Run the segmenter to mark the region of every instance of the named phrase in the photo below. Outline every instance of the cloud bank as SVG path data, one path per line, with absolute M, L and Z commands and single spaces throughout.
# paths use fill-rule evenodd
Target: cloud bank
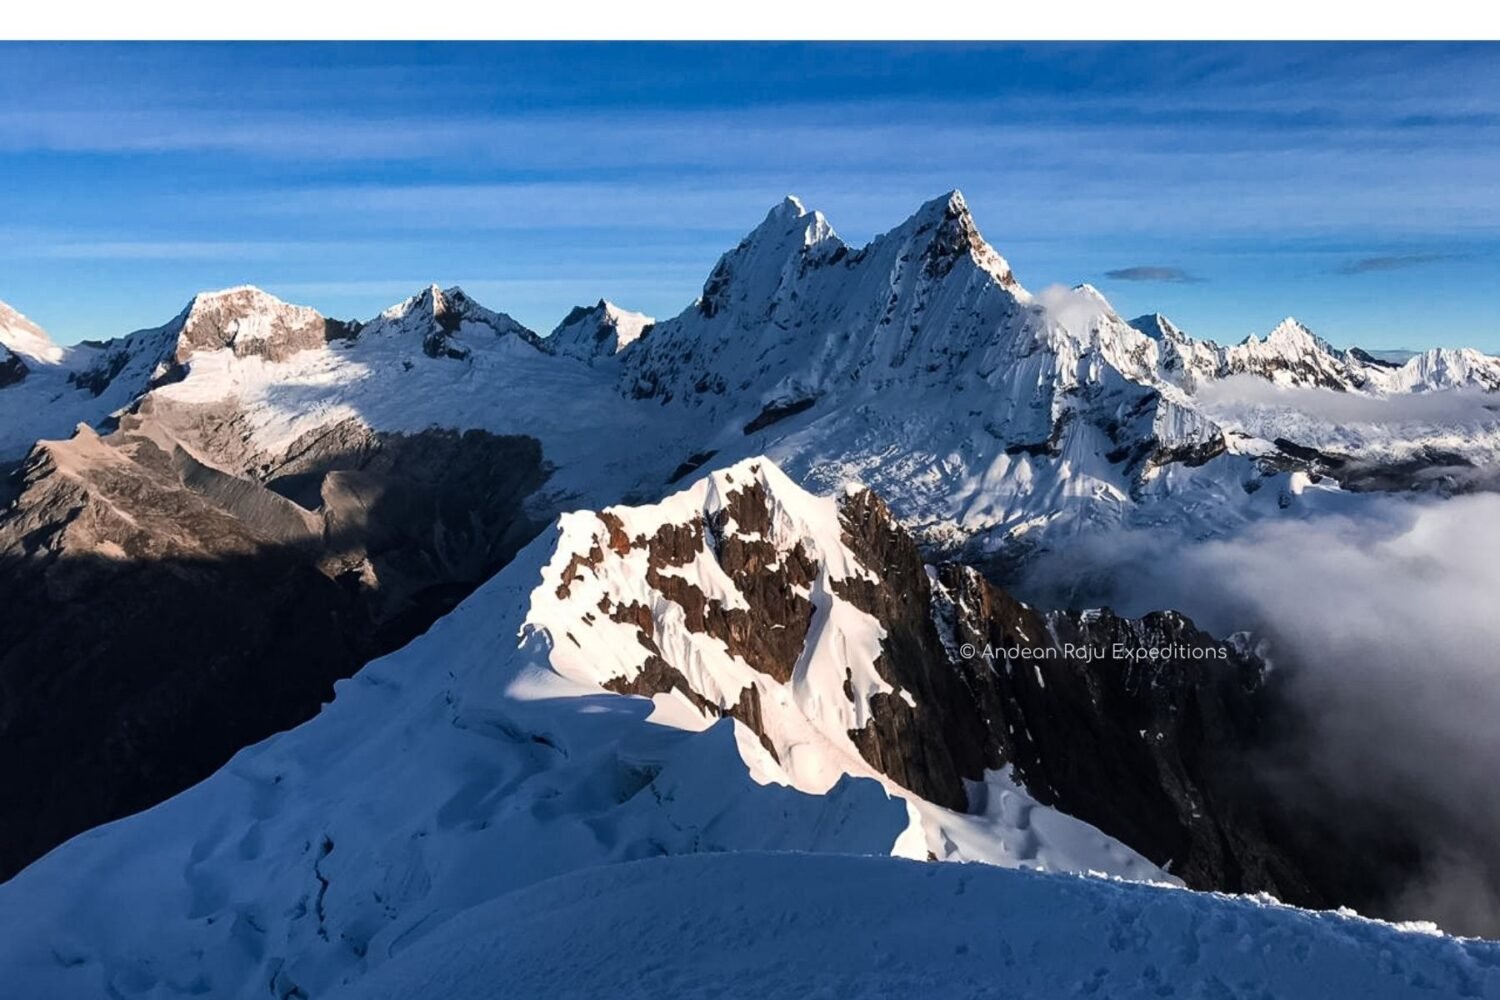
M 1287 388 L 1246 374 L 1208 383 L 1201 387 L 1197 397 L 1207 416 L 1225 429 L 1239 431 L 1268 441 L 1283 437 L 1330 453 L 1359 454 L 1391 460 L 1406 457 L 1424 447 L 1441 451 L 1455 450 L 1458 444 L 1467 455 L 1481 455 L 1487 442 L 1493 455 L 1500 458 L 1500 397 L 1479 390 L 1459 389 L 1379 396 L 1317 388 Z
M 1327 788 L 1368 816 L 1392 816 L 1423 846 L 1423 866 L 1389 904 L 1389 915 L 1435 921 L 1450 932 L 1500 935 L 1500 797 L 1495 790 L 1495 762 L 1500 759 L 1500 622 L 1493 608 L 1500 581 L 1500 497 L 1485 493 L 1436 502 L 1371 496 L 1358 515 L 1259 523 L 1233 538 L 1187 544 L 1163 531 L 1124 533 L 1069 549 L 1067 568 L 1033 578 L 1026 586 L 1058 596 L 1072 584 L 1076 601 L 1103 598 L 1125 613 L 1136 614 L 1158 607 L 1178 607 L 1217 635 L 1248 627 L 1270 638 L 1273 659 L 1305 727 L 1297 746 L 1281 747 L 1277 768 L 1292 760 L 1296 773 L 1277 776 L 1306 789 Z M 1077 580 L 1089 580 L 1103 592 L 1078 594 Z M 1354 813 L 1323 817 L 1346 826 Z

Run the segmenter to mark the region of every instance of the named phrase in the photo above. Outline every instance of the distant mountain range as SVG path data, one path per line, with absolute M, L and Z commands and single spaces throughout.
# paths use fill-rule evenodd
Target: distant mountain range
M 541 337 L 456 289 L 428 288 L 366 323 L 329 320 L 248 287 L 198 295 L 171 323 L 107 342 L 60 349 L 10 309 L 0 315 L 0 338 L 10 355 L 0 407 L 0 460 L 19 461 L 38 439 L 67 437 L 79 422 L 107 431 L 118 418 L 150 409 L 192 453 L 231 473 L 265 477 L 297 442 L 350 417 L 375 431 L 409 433 L 440 427 L 535 436 L 557 474 L 551 490 L 587 503 L 655 494 L 678 467 L 712 452 L 720 463 L 765 452 L 806 483 L 828 485 L 856 476 L 882 492 L 925 542 L 980 555 L 1007 551 L 1038 523 L 1159 519 L 1164 511 L 1205 510 L 1203 492 L 1225 493 L 1207 519 L 1255 516 L 1268 496 L 1278 503 L 1300 490 L 1296 470 L 1325 473 L 1356 488 L 1383 468 L 1424 462 L 1454 471 L 1494 458 L 1495 436 L 1479 435 L 1456 454 L 1431 455 L 1443 433 L 1311 456 L 1291 432 L 1291 449 L 1249 432 L 1230 414 L 1203 401 L 1205 388 L 1245 374 L 1285 387 L 1314 387 L 1374 397 L 1500 387 L 1500 360 L 1471 349 L 1432 349 L 1398 363 L 1362 350 L 1337 351 L 1294 320 L 1231 347 L 1194 339 L 1159 314 L 1125 321 L 1089 285 L 1032 296 L 983 238 L 957 192 L 926 204 L 902 225 L 858 250 L 842 242 L 824 217 L 789 198 L 718 263 L 697 303 L 661 323 L 606 303 L 574 310 L 551 336 Z M 214 439 L 200 426 L 213 411 L 242 430 L 236 441 Z M 591 450 L 611 456 L 580 471 L 574 459 Z

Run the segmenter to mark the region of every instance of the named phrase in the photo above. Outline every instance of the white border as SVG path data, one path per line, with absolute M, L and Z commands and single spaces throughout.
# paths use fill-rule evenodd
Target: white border
M 1369 0 L 1362 4 L 1321 0 L 1268 0 L 1231 4 L 1181 0 L 965 0 L 934 4 L 913 0 L 753 0 L 725 3 L 708 0 L 556 0 L 546 3 L 469 0 L 261 0 L 224 4 L 200 0 L 76 0 L 65 2 L 15 0 L 0 18 L 0 40 L 190 39 L 517 40 L 890 40 L 1331 39 L 1500 39 L 1500 5 L 1463 0 L 1425 0 L 1421 3 Z

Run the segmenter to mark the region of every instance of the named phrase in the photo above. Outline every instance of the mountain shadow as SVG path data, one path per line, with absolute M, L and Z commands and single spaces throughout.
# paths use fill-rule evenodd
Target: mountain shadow
M 525 502 L 549 476 L 535 439 L 448 431 L 339 437 L 302 453 L 299 463 L 268 484 L 214 470 L 138 425 L 103 439 L 84 428 L 70 441 L 41 444 L 11 479 L 11 502 L 0 514 L 0 829 L 0 879 L 81 831 L 151 806 L 211 774 L 241 748 L 309 719 L 331 695 L 333 683 L 418 635 L 514 556 L 548 519 L 525 510 Z

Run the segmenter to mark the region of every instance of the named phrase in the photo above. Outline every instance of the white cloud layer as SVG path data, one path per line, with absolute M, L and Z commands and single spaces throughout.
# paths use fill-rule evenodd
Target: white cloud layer
M 1197 397 L 1206 414 L 1221 426 L 1267 440 L 1286 438 L 1322 451 L 1395 461 L 1428 450 L 1427 464 L 1445 464 L 1430 453 L 1461 453 L 1469 458 L 1500 457 L 1500 398 L 1477 390 L 1450 390 L 1422 393 L 1398 393 L 1384 397 L 1319 388 L 1285 388 L 1253 376 L 1244 375 L 1202 385 Z M 1481 484 L 1494 474 L 1482 469 L 1460 476 Z
M 1496 793 L 1495 767 L 1500 758 L 1500 613 L 1500 496 L 1485 494 L 1440 501 L 1411 502 L 1388 497 L 1372 498 L 1364 515 L 1262 523 L 1233 538 L 1188 544 L 1165 533 L 1140 532 L 1092 542 L 1075 553 L 1068 579 L 1113 580 L 1112 604 L 1133 615 L 1155 607 L 1179 607 L 1215 634 L 1250 627 L 1271 637 L 1277 666 L 1286 669 L 1287 689 L 1307 723 L 1307 743 L 1280 755 L 1305 769 L 1302 777 L 1331 787 L 1345 798 L 1397 817 L 1419 834 L 1428 853 L 1426 870 L 1415 873 L 1396 909 L 1406 917 L 1432 919 L 1454 932 L 1500 934 L 1500 794 Z M 1055 593 L 1065 581 L 1061 569 L 1030 584 Z

